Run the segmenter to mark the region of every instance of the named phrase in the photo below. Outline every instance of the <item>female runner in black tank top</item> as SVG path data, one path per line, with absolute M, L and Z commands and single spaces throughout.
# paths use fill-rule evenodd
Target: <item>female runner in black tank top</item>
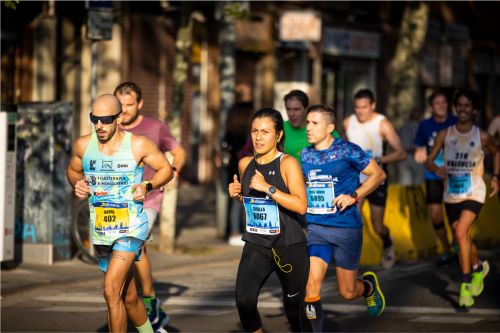
M 310 331 L 310 325 L 303 312 L 305 289 L 309 272 L 309 258 L 307 253 L 306 240 L 302 226 L 298 219 L 298 214 L 305 214 L 307 207 L 307 200 L 304 180 L 298 161 L 288 155 L 282 154 L 284 137 L 282 116 L 277 110 L 266 108 L 256 112 L 252 120 L 251 135 L 254 152 L 254 157 L 245 157 L 239 161 L 239 171 L 242 182 L 238 182 L 238 176 L 234 175 L 233 181 L 229 186 L 229 197 L 244 203 L 246 214 L 246 230 L 243 236 L 245 244 L 238 270 L 236 285 L 236 303 L 243 328 L 250 332 L 262 332 L 262 325 L 257 306 L 257 302 L 261 287 L 273 271 L 277 274 L 282 286 L 285 312 L 293 332 Z

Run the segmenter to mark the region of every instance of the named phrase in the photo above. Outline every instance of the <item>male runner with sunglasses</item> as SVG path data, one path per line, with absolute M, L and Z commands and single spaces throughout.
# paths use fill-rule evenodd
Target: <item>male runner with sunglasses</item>
M 152 141 L 144 137 L 121 131 L 118 126 L 121 120 L 121 103 L 113 94 L 105 94 L 98 97 L 93 103 L 90 118 L 95 128 L 95 132 L 78 138 L 73 146 L 73 154 L 67 170 L 68 181 L 74 186 L 76 197 L 89 200 L 90 220 L 93 232 L 92 238 L 99 265 L 104 274 L 104 296 L 107 304 L 109 329 L 112 332 L 124 332 L 127 328 L 127 316 L 140 333 L 153 331 L 144 305 L 138 297 L 134 276 L 134 262 L 140 258 L 142 245 L 147 237 L 147 217 L 143 209 L 143 202 L 149 192 L 166 184 L 172 177 L 172 168 L 164 156 Z M 156 172 L 149 180 L 142 181 L 145 164 Z

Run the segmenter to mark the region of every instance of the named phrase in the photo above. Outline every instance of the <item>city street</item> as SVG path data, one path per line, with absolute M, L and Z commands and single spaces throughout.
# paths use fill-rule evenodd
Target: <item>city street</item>
M 434 262 L 402 263 L 387 271 L 376 269 L 387 300 L 386 312 L 379 318 L 368 318 L 363 300 L 346 303 L 338 295 L 333 269 L 329 271 L 322 297 L 326 311 L 325 331 L 349 331 L 378 332 L 382 331 L 405 332 L 495 332 L 500 326 L 500 288 L 496 282 L 500 278 L 498 270 L 500 263 L 498 252 L 487 251 L 480 254 L 491 262 L 492 270 L 486 281 L 485 291 L 476 301 L 476 305 L 468 310 L 457 309 L 458 287 L 458 268 L 456 264 L 438 269 Z M 155 272 L 156 288 L 171 319 L 167 328 L 169 332 L 233 332 L 241 330 L 234 302 L 234 284 L 238 261 L 236 252 L 234 258 L 213 262 L 208 257 L 205 262 Z M 97 274 L 95 279 L 62 285 L 54 284 L 2 297 L 2 321 L 1 328 L 3 332 L 39 331 L 76 332 L 106 331 L 106 307 L 102 294 L 100 278 Z M 273 276 L 265 285 L 261 294 L 259 306 L 265 329 L 269 332 L 280 332 L 288 330 L 280 299 L 281 293 L 277 279 Z M 37 274 L 36 271 L 26 271 L 25 274 Z

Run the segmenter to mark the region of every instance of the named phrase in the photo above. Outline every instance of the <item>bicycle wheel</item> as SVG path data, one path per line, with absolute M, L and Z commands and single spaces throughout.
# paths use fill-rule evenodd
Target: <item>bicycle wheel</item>
M 93 264 L 97 264 L 97 260 L 94 255 L 94 251 L 92 243 L 92 236 L 89 218 L 89 208 L 87 200 L 81 200 L 76 203 L 73 210 L 72 219 L 72 225 L 71 230 L 73 239 L 81 255 L 81 259 L 86 262 Z

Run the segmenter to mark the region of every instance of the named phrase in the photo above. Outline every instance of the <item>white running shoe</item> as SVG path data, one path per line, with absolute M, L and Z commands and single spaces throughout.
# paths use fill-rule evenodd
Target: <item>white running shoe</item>
M 390 247 L 386 248 L 383 250 L 383 254 L 381 260 L 381 264 L 385 269 L 389 269 L 393 267 L 396 261 L 396 258 L 394 248 L 392 244 Z
M 165 328 L 161 327 L 159 328 L 156 330 L 155 329 L 155 333 L 168 333 L 168 332 Z
M 245 245 L 245 243 L 242 239 L 242 236 L 240 235 L 236 235 L 234 236 L 230 236 L 228 241 L 229 245 L 234 246 L 241 246 L 241 247 Z

